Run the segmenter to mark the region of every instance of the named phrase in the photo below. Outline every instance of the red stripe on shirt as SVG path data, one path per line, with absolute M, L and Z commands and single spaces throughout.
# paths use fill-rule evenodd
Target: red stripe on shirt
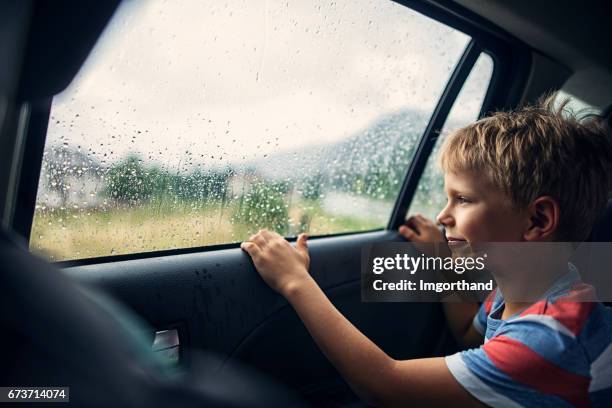
M 585 325 L 592 310 L 595 305 L 595 296 L 593 288 L 589 285 L 579 283 L 566 295 L 559 298 L 553 303 L 543 300 L 535 303 L 523 311 L 520 315 L 523 316 L 532 314 L 545 315 L 551 316 L 577 336 Z
M 487 315 L 487 317 L 490 313 L 492 308 L 493 301 L 494 301 L 497 290 L 497 288 L 491 291 L 487 297 L 484 302 L 484 308 Z
M 482 346 L 486 354 L 496 367 L 514 380 L 542 393 L 557 396 L 578 407 L 586 407 L 590 405 L 588 396 L 589 378 L 567 371 L 548 361 L 524 344 L 514 339 L 501 335 L 493 338 Z

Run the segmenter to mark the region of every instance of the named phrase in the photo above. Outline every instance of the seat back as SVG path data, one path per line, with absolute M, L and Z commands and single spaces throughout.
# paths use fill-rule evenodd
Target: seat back
M 56 268 L 29 254 L 12 236 L 0 231 L 0 287 L 4 292 L 0 297 L 1 320 L 5 345 L 0 352 L 3 365 L 0 375 L 0 383 L 33 386 L 70 386 L 70 403 L 76 406 L 164 407 L 168 406 L 195 407 L 240 407 L 303 406 L 293 395 L 265 378 L 244 368 L 231 367 L 220 371 L 221 361 L 210 356 L 201 356 L 191 362 L 189 371 L 179 371 L 159 360 L 152 351 L 146 332 L 153 332 L 130 311 L 119 303 L 101 293 L 78 286 Z

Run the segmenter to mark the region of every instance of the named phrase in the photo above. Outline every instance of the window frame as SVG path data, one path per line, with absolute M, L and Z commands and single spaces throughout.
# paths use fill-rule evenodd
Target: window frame
M 519 103 L 531 69 L 531 55 L 527 46 L 480 17 L 453 3 L 442 1 L 435 5 L 417 0 L 400 0 L 399 3 L 451 27 L 461 31 L 470 36 L 471 40 L 455 68 L 433 112 L 427 127 L 420 140 L 410 165 L 406 172 L 402 186 L 387 226 L 388 230 L 396 230 L 403 224 L 409 208 L 430 155 L 455 101 L 481 53 L 485 53 L 491 57 L 493 62 L 493 70 L 478 118 L 489 112 L 515 106 Z
M 471 39 L 444 88 L 425 130 L 420 139 L 410 165 L 406 172 L 386 228 L 395 231 L 403 222 L 429 157 L 452 106 L 481 52 L 488 54 L 493 59 L 493 71 L 479 116 L 494 110 L 515 106 L 520 100 L 531 66 L 531 55 L 526 45 L 479 16 L 450 1 L 439 0 L 435 3 L 424 0 L 392 0 L 397 3 L 468 35 Z M 23 103 L 23 108 L 28 114 L 23 133 L 26 142 L 23 153 L 22 166 L 10 224 L 13 230 L 22 236 L 29 243 L 35 208 L 44 149 L 52 101 L 51 97 Z M 223 244 L 195 247 L 168 249 L 155 251 L 55 262 L 61 267 L 66 266 L 104 263 L 120 260 L 148 258 L 178 254 L 213 251 L 240 247 L 238 243 Z M 381 228 L 365 231 L 356 231 L 324 235 L 320 237 L 333 237 L 360 234 L 385 229 Z M 22 87 L 27 88 L 28 84 L 23 82 Z
M 396 230 L 403 224 L 430 156 L 436 145 L 450 112 L 460 93 L 469 75 L 473 70 L 478 59 L 483 54 L 489 55 L 493 61 L 493 68 L 478 117 L 479 118 L 491 110 L 487 103 L 492 94 L 497 65 L 493 57 L 478 46 L 477 42 L 472 39 L 465 49 L 464 53 L 455 68 L 441 97 L 421 138 L 409 167 L 406 172 L 400 193 L 394 207 L 387 229 Z

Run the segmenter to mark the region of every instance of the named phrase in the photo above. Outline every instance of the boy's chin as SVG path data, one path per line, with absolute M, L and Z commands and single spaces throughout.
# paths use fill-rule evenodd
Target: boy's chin
M 447 244 L 450 250 L 452 255 L 454 258 L 461 257 L 465 257 L 472 256 L 474 253 L 472 246 L 468 241 L 448 241 Z
M 480 257 L 487 257 L 487 253 L 492 249 L 490 243 L 473 242 L 465 241 L 449 241 L 448 246 L 451 252 L 452 258 L 465 257 L 475 258 Z

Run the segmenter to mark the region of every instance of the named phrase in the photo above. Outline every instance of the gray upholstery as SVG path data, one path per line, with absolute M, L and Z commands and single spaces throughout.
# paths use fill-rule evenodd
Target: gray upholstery
M 0 383 L 33 386 L 69 386 L 71 406 L 170 407 L 245 407 L 298 406 L 302 405 L 292 394 L 273 383 L 262 375 L 244 368 L 230 367 L 220 372 L 221 361 L 210 355 L 193 356 L 188 370 L 181 371 L 165 365 L 154 356 L 146 339 L 144 324 L 125 307 L 100 293 L 79 287 L 54 267 L 32 256 L 6 233 L 0 232 L 0 288 L 5 292 L 0 296 L 1 320 L 4 344 L 1 359 Z

